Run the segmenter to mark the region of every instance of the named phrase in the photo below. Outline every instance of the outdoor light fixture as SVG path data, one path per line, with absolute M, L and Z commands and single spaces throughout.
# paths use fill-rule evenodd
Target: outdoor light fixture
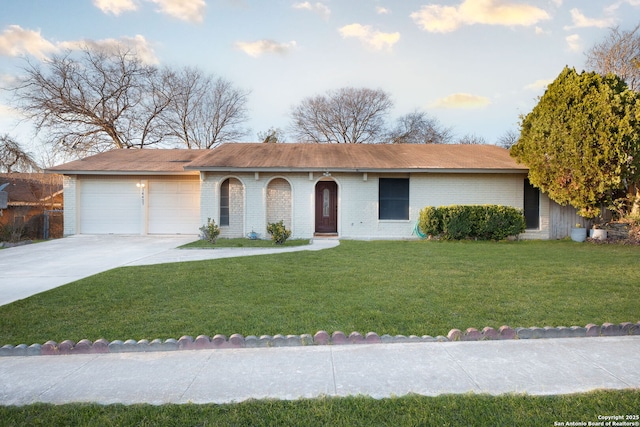
M 144 206 L 145 202 L 145 183 L 143 182 L 138 182 L 137 184 L 136 182 L 136 187 L 140 189 L 141 204 Z
M 327 171 L 326 170 L 323 174 L 323 176 L 327 177 L 331 176 L 331 173 Z

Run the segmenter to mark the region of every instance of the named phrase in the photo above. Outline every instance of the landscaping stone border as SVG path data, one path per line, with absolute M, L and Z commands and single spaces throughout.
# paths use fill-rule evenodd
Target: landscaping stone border
M 4 345 L 0 350 L 0 356 L 23 356 L 116 353 L 162 351 L 239 348 L 283 347 L 294 346 L 399 343 L 438 342 L 496 340 L 558 338 L 614 336 L 640 335 L 640 322 L 634 323 L 627 322 L 619 324 L 605 323 L 601 325 L 589 324 L 584 327 L 575 326 L 569 327 L 545 327 L 514 328 L 503 326 L 497 330 L 487 326 L 480 331 L 474 328 L 469 328 L 464 331 L 453 329 L 446 336 L 381 335 L 371 332 L 364 335 L 354 331 L 348 335 L 340 331 L 332 332 L 320 331 L 313 335 L 308 334 L 298 335 L 279 335 L 245 336 L 234 334 L 228 337 L 219 334 L 212 337 L 201 335 L 196 337 L 184 336 L 179 339 L 129 340 L 123 341 L 119 340 L 111 341 L 100 339 L 94 342 L 84 339 L 78 342 L 67 340 L 57 343 L 49 340 L 43 344 Z

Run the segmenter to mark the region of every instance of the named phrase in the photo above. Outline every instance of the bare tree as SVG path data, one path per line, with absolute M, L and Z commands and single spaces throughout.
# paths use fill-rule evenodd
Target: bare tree
M 0 136 L 0 171 L 7 173 L 18 172 L 28 172 L 41 170 L 37 163 L 29 153 L 23 150 L 17 142 L 8 135 L 6 134 Z
M 497 145 L 504 148 L 509 149 L 518 142 L 519 136 L 518 132 L 513 130 L 509 130 L 504 134 L 497 139 Z
M 113 148 L 140 148 L 160 142 L 164 136 L 155 132 L 154 123 L 167 104 L 166 98 L 156 96 L 159 85 L 154 81 L 157 71 L 155 67 L 143 63 L 132 50 L 122 46 L 108 48 L 85 45 L 77 51 L 68 51 L 45 60 L 44 67 L 29 61 L 24 69 L 25 75 L 14 91 L 19 107 L 28 119 L 34 120 L 37 132 L 48 131 L 51 142 L 63 151 L 85 152 L 97 152 Z
M 475 134 L 467 134 L 462 137 L 458 139 L 456 143 L 459 144 L 471 145 L 475 144 L 478 145 L 482 145 L 487 144 L 487 142 L 485 138 L 481 136 L 479 136 Z
M 165 95 L 169 101 L 168 107 L 163 113 L 163 123 L 167 127 L 169 135 L 176 138 L 189 148 L 210 148 L 217 143 L 235 141 L 247 134 L 247 130 L 241 126 L 248 120 L 247 110 L 248 92 L 234 87 L 232 83 L 222 78 L 215 78 L 195 68 L 186 67 L 176 71 L 169 69 L 164 69 L 162 78 L 166 92 Z
M 293 107 L 291 114 L 292 119 L 291 128 L 292 135 L 301 142 L 324 143 L 380 143 L 385 133 L 385 119 L 389 111 L 393 107 L 393 103 L 389 95 L 385 91 L 362 88 L 347 87 L 328 92 L 324 95 L 306 98 L 297 106 Z
M 429 116 L 425 112 L 416 111 L 399 117 L 396 121 L 396 125 L 389 133 L 387 140 L 388 143 L 396 144 L 400 143 L 423 144 L 443 144 L 450 143 L 453 137 L 452 130 L 441 125 L 437 119 Z
M 609 73 L 616 74 L 626 82 L 630 89 L 636 91 L 640 90 L 640 23 L 633 30 L 627 31 L 620 31 L 618 27 L 611 28 L 609 33 L 603 41 L 594 45 L 586 54 L 587 56 L 586 65 L 601 75 L 605 75 Z

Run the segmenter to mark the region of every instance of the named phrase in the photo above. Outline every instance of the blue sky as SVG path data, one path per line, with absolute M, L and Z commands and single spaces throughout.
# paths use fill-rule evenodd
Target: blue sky
M 395 104 L 390 120 L 415 110 L 425 111 L 460 136 L 473 133 L 492 144 L 509 130 L 517 130 L 518 116 L 530 112 L 547 85 L 567 65 L 583 70 L 586 50 L 604 38 L 613 25 L 628 31 L 640 22 L 640 0 L 321 0 L 315 1 L 277 0 L 0 0 L 0 86 L 8 87 L 19 73 L 25 57 L 37 61 L 65 48 L 72 48 L 81 42 L 134 44 L 149 62 L 160 65 L 193 66 L 232 81 L 236 86 L 251 91 L 249 99 L 250 131 L 245 140 L 257 141 L 256 134 L 271 127 L 288 128 L 290 108 L 306 97 L 347 86 L 381 89 L 390 94 Z M 0 92 L 0 133 L 14 134 L 21 143 L 37 145 L 39 140 L 32 140 L 28 124 L 16 125 L 19 116 L 11 108 L 7 93 Z

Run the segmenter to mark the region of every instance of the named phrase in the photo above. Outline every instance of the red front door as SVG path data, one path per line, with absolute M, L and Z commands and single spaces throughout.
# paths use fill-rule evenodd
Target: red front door
M 337 212 L 338 208 L 337 203 L 338 198 L 337 195 L 338 190 L 337 185 L 334 181 L 319 181 L 316 186 L 315 209 L 315 233 L 337 233 Z

